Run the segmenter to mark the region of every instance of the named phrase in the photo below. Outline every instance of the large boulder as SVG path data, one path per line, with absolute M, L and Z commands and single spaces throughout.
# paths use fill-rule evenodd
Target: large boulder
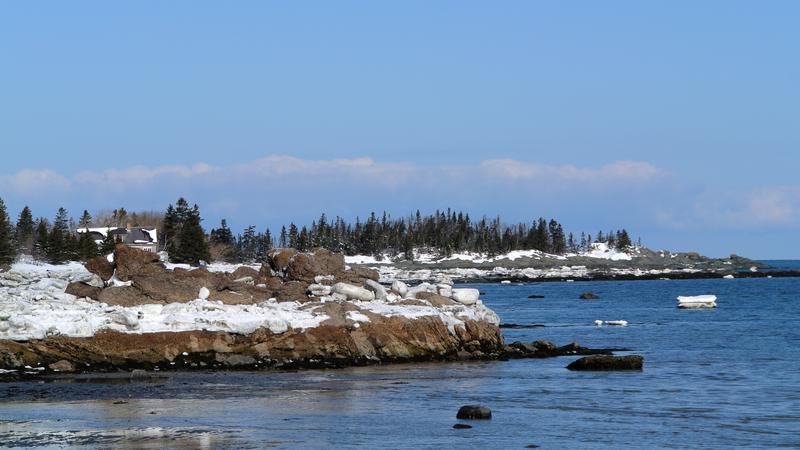
M 109 280 L 114 274 L 114 264 L 108 261 L 107 256 L 97 256 L 99 257 L 92 258 L 86 261 L 84 265 L 87 270 L 92 273 L 97 275 L 105 281 Z
M 457 413 L 457 419 L 467 420 L 482 419 L 482 420 L 491 419 L 492 417 L 491 409 L 487 407 L 480 405 L 465 405 L 460 408 Z
M 287 268 L 291 259 L 298 254 L 297 250 L 289 248 L 284 249 L 275 249 L 268 254 L 268 263 L 273 272 L 280 274 L 283 274 Z M 263 266 L 262 271 L 263 273 Z
M 340 282 L 333 285 L 332 292 L 346 296 L 348 300 L 371 301 L 375 299 L 375 293 L 367 289 L 346 283 Z
M 259 271 L 247 266 L 240 266 L 235 271 L 231 273 L 230 277 L 234 280 L 242 279 L 247 277 L 251 277 L 254 280 L 259 278 L 261 273 Z
M 452 289 L 452 299 L 456 301 L 465 305 L 471 305 L 476 304 L 480 297 L 480 293 L 477 289 L 469 288 L 460 288 L 458 289 Z
M 82 282 L 72 282 L 65 288 L 65 293 L 73 295 L 79 298 L 89 298 L 94 300 L 98 300 L 100 296 L 102 289 Z
M 643 357 L 638 355 L 619 356 L 603 355 L 597 356 L 587 356 L 574 361 L 567 366 L 567 369 L 575 371 L 639 371 L 643 370 Z
M 160 272 L 164 270 L 164 266 L 160 261 L 158 254 L 145 251 L 127 246 L 123 244 L 118 244 L 114 251 L 114 258 L 116 266 L 116 277 L 121 281 L 130 281 L 134 275 L 146 275 Z
M 317 276 L 333 275 L 344 270 L 344 259 L 343 254 L 331 252 L 325 249 L 320 249 L 313 253 L 299 253 L 292 257 L 289 261 L 285 271 L 285 278 L 288 280 L 313 282 Z

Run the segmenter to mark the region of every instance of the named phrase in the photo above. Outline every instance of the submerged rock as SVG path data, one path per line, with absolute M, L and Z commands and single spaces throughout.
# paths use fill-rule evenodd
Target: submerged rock
M 580 299 L 587 300 L 592 300 L 599 299 L 599 296 L 592 292 L 583 292 L 579 297 Z
M 581 358 L 569 364 L 566 369 L 576 371 L 639 371 L 643 370 L 643 357 L 638 355 L 618 356 L 604 355 L 598 356 L 590 356 Z
M 457 419 L 474 420 L 483 420 L 492 418 L 492 413 L 490 408 L 480 405 L 466 405 L 461 407 L 458 411 L 457 415 Z

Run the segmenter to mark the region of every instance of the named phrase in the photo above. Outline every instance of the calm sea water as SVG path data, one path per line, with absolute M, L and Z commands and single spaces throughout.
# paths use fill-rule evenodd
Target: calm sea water
M 592 347 L 627 347 L 646 358 L 642 373 L 571 373 L 564 368 L 574 357 L 500 362 L 420 364 L 291 373 L 174 373 L 163 379 L 144 382 L 103 378 L 0 384 L 0 446 L 22 447 L 191 448 L 335 447 L 398 448 L 522 448 L 533 443 L 543 448 L 770 448 L 800 447 L 800 278 L 550 283 L 515 285 L 479 285 L 485 300 L 506 322 L 546 325 L 541 328 L 504 330 L 508 341 L 549 339 L 560 345 L 573 341 Z M 458 406 L 476 402 L 493 408 L 493 420 L 469 422 L 473 429 L 452 430 Z M 677 310 L 675 296 L 716 293 L 719 307 L 715 310 Z M 630 321 L 626 328 L 594 327 L 595 319 Z M 582 291 L 593 291 L 601 297 L 595 301 L 577 300 Z M 545 295 L 545 299 L 526 299 L 531 294 Z

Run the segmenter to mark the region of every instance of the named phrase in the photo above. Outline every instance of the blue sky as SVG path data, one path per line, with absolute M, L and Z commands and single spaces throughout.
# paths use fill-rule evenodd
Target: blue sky
M 0 18 L 0 194 L 14 215 L 26 203 L 39 215 L 51 216 L 61 204 L 77 216 L 82 209 L 161 209 L 180 195 L 200 204 L 209 228 L 224 216 L 238 229 L 251 223 L 274 227 L 287 221 L 308 222 L 322 211 L 352 217 L 386 209 L 394 215 L 449 207 L 515 220 L 556 216 L 572 231 L 626 227 L 652 247 L 692 250 L 719 256 L 733 252 L 761 258 L 800 257 L 794 238 L 800 230 L 800 32 L 798 2 L 513 2 L 174 2 L 29 2 L 4 4 Z

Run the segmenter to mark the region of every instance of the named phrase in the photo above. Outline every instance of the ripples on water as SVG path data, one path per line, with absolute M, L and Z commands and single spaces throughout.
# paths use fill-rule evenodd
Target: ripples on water
M 572 373 L 563 368 L 574 358 L 493 362 L 415 364 L 292 373 L 173 373 L 164 378 L 139 381 L 103 376 L 87 376 L 42 382 L 0 384 L 0 446 L 32 447 L 197 448 L 331 447 L 406 448 L 523 448 L 531 443 L 546 448 L 775 448 L 800 446 L 800 301 L 800 278 L 762 279 L 551 283 L 516 285 L 480 285 L 486 303 L 500 314 L 504 322 L 547 325 L 542 328 L 503 329 L 507 341 L 549 339 L 560 345 L 573 341 L 592 347 L 628 347 L 645 356 L 645 370 L 640 373 Z M 477 402 L 493 408 L 493 420 L 469 422 L 473 429 L 452 430 L 458 406 Z M 675 296 L 714 293 L 719 297 L 717 310 L 677 310 Z M 627 319 L 629 327 L 594 327 L 595 320 Z M 593 291 L 601 297 L 596 301 L 577 300 L 582 291 Z M 531 294 L 545 295 L 544 299 L 526 299 Z

